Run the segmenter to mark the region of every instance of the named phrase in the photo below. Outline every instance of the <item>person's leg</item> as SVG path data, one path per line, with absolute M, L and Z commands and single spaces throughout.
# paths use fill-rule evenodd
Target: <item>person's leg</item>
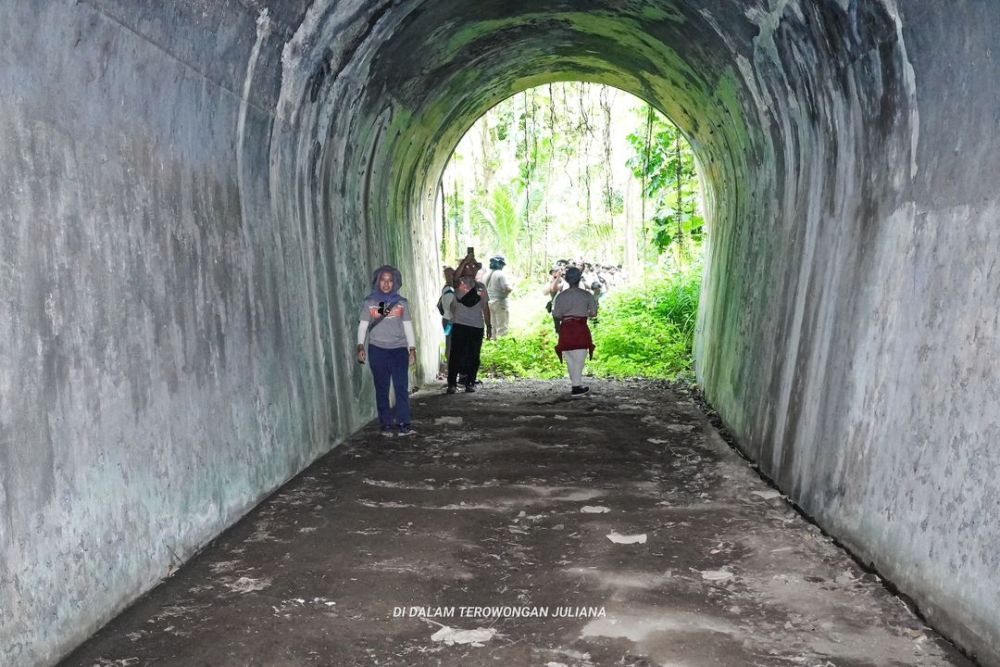
M 453 387 L 457 386 L 457 382 L 458 374 L 463 371 L 463 361 L 465 354 L 468 327 L 456 324 L 453 327 L 451 337 L 451 347 L 448 358 L 448 377 L 447 382 L 449 387 Z
M 368 345 L 368 364 L 372 373 L 375 389 L 378 418 L 383 431 L 392 429 L 392 419 L 389 396 L 390 379 L 391 377 L 389 351 L 374 345 Z
M 508 306 L 506 301 L 498 301 L 490 305 L 490 309 L 494 335 L 497 338 L 507 335 L 509 323 L 509 313 Z
M 396 424 L 401 428 L 410 426 L 411 421 L 410 402 L 408 389 L 409 379 L 409 354 L 407 348 L 396 348 L 388 351 L 391 359 L 390 369 L 393 388 L 395 395 L 395 406 Z
M 475 385 L 480 364 L 481 351 L 485 330 L 478 328 L 470 327 L 469 341 L 467 351 L 467 368 L 466 386 L 470 387 Z
M 584 350 L 572 350 L 564 351 L 563 354 L 566 359 L 570 379 L 572 387 L 577 387 L 582 386 L 582 376 L 585 362 L 588 351 Z

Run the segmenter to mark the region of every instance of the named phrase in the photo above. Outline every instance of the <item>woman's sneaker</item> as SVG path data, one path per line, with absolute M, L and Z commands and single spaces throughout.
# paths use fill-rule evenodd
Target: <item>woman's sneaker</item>
M 575 386 L 571 388 L 571 396 L 579 396 L 588 393 L 590 389 L 588 386 Z
M 417 431 L 408 425 L 406 426 L 401 426 L 398 433 L 399 437 L 404 437 L 416 435 Z

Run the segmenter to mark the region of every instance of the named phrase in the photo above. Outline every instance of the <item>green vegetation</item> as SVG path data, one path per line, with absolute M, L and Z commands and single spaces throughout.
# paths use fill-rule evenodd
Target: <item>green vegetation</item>
M 672 379 L 680 377 L 693 378 L 693 343 L 701 281 L 700 267 L 685 273 L 651 282 L 643 288 L 609 296 L 593 332 L 596 350 L 594 360 L 588 365 L 596 377 L 638 377 Z
M 492 377 L 549 379 L 563 377 L 566 372 L 564 366 L 555 353 L 556 337 L 550 316 L 543 311 L 545 318 L 540 317 L 536 325 L 528 331 L 515 333 L 493 341 L 484 341 L 481 357 L 481 375 Z
M 692 346 L 700 284 L 700 259 L 706 235 L 696 157 L 681 131 L 646 102 L 610 87 L 579 82 L 561 82 L 525 90 L 497 105 L 476 122 L 456 149 L 439 185 L 437 208 L 443 262 L 454 263 L 467 246 L 474 246 L 481 260 L 500 252 L 508 259 L 505 272 L 516 288 L 510 298 L 512 334 L 498 341 L 487 341 L 482 351 L 483 374 L 498 377 L 562 378 L 567 371 L 554 352 L 556 338 L 551 319 L 538 303 L 555 260 L 568 259 L 618 269 L 621 280 L 609 279 L 599 321 L 592 328 L 597 350 L 587 369 L 598 377 L 689 378 L 693 372 Z
M 649 267 L 682 269 L 699 255 L 703 224 L 700 212 L 701 192 L 693 151 L 681 132 L 655 109 L 639 99 L 608 86 L 564 81 L 526 90 L 498 104 L 475 123 L 457 147 L 438 187 L 437 210 L 442 257 L 446 263 L 456 263 L 466 247 L 474 246 L 483 257 L 502 252 L 508 259 L 507 273 L 520 282 L 548 271 L 555 259 L 582 256 L 592 263 L 623 266 L 632 276 L 642 275 Z
M 684 273 L 651 282 L 641 288 L 635 288 L 610 295 L 602 301 L 599 320 L 592 328 L 596 351 L 593 359 L 587 364 L 588 372 L 598 377 L 618 378 L 637 377 L 668 379 L 693 378 L 692 350 L 700 286 L 700 267 L 696 266 Z M 482 374 L 495 377 L 513 377 L 547 379 L 564 377 L 567 371 L 554 352 L 556 338 L 550 317 L 543 313 L 532 329 L 484 344 L 482 355 Z
M 634 152 L 627 162 L 635 178 L 640 179 L 644 193 L 642 219 L 652 218 L 643 227 L 643 234 L 648 228 L 652 233 L 651 244 L 659 254 L 673 249 L 678 266 L 683 266 L 691 261 L 692 248 L 701 242 L 705 220 L 700 214 L 700 185 L 697 175 L 694 154 L 678 129 L 646 105 L 644 127 L 629 134 L 627 139 Z

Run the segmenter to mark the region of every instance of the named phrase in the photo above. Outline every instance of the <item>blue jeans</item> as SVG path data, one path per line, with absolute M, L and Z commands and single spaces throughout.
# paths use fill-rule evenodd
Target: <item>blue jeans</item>
M 390 380 L 394 388 L 396 400 L 395 411 L 395 423 L 402 427 L 410 425 L 411 418 L 408 389 L 409 352 L 407 348 L 384 349 L 374 345 L 368 345 L 368 360 L 375 386 L 377 411 L 380 424 L 383 430 L 393 429 L 393 411 L 390 405 L 389 394 Z

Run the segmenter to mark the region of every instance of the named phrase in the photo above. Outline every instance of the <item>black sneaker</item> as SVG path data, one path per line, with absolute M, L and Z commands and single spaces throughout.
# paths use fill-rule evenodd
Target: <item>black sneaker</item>
M 399 428 L 398 437 L 406 437 L 416 435 L 417 431 L 410 426 L 406 425 Z
M 474 385 L 470 384 L 469 384 L 465 386 L 465 392 L 468 393 L 472 393 L 476 392 L 476 389 Z
M 579 396 L 588 393 L 590 389 L 588 386 L 574 386 L 571 390 L 571 396 Z
M 449 385 L 447 388 L 446 393 L 449 394 L 455 394 L 457 390 L 456 386 Z

